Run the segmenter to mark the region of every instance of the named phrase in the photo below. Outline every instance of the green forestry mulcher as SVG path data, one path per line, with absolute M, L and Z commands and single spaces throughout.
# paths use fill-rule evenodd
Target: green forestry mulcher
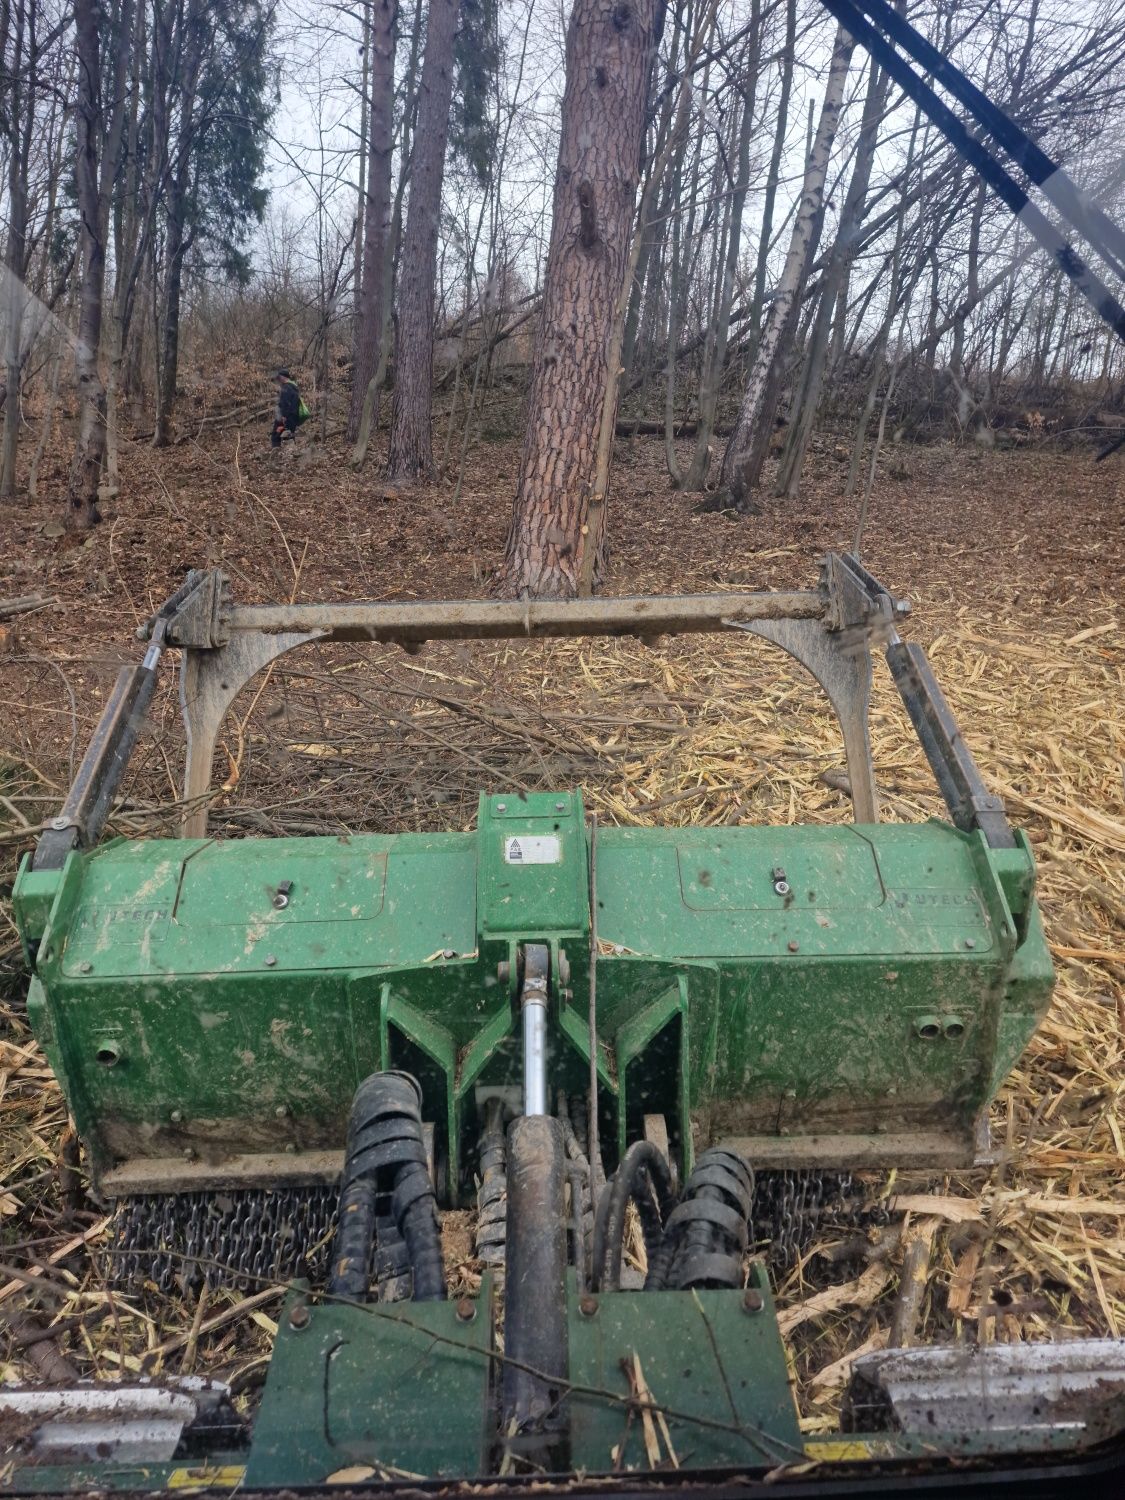
M 1028 844 L 984 787 L 921 649 L 898 636 L 908 610 L 848 555 L 831 554 L 816 590 L 587 601 L 238 605 L 221 573 L 193 574 L 147 626 L 144 661 L 123 669 L 67 800 L 19 873 L 14 902 L 32 976 L 28 1010 L 85 1143 L 94 1194 L 117 1208 L 107 1267 L 118 1287 L 290 1284 L 261 1405 L 252 1422 L 238 1415 L 223 1386 L 195 1378 L 0 1391 L 1 1479 L 13 1491 L 152 1490 L 196 1484 L 248 1491 L 548 1475 L 757 1473 L 806 1464 L 985 1457 L 1092 1442 L 1123 1372 L 1119 1345 L 890 1350 L 859 1359 L 848 1395 L 848 1439 L 801 1439 L 765 1264 L 790 1261 L 825 1215 L 855 1224 L 874 1214 L 857 1168 L 968 1166 L 988 1154 L 987 1107 L 1043 1015 L 1053 985 Z M 840 720 L 856 818 L 854 825 L 675 829 L 598 827 L 576 791 L 482 794 L 475 832 L 222 840 L 205 830 L 212 758 L 225 709 L 254 674 L 286 652 L 316 642 L 617 636 L 744 631 L 780 646 L 815 676 Z M 187 752 L 183 838 L 97 841 L 169 646 L 179 649 Z M 949 807 L 950 822 L 880 824 L 867 727 L 873 651 L 882 651 Z M 477 1297 L 447 1299 L 439 1214 L 475 1206 L 477 1249 L 487 1268 Z M 643 1286 L 622 1255 L 632 1205 L 648 1261 Z M 1076 1417 L 1075 1396 L 1098 1389 L 1104 1399 Z
M 908 610 L 848 555 L 829 555 L 816 591 L 567 602 L 240 606 L 220 573 L 192 574 L 149 624 L 144 662 L 122 672 L 68 798 L 18 877 L 14 905 L 32 976 L 28 1010 L 84 1141 L 95 1195 L 117 1207 L 107 1272 L 120 1287 L 290 1284 L 260 1406 L 248 1419 L 222 1385 L 195 1377 L 61 1388 L 0 1387 L 0 1486 L 11 1492 L 478 1490 L 654 1493 L 901 1493 L 914 1488 L 1050 1493 L 1118 1464 L 1125 1425 L 1125 1351 L 1121 1341 L 878 1350 L 854 1360 L 839 1436 L 801 1437 L 765 1265 L 790 1262 L 822 1219 L 870 1221 L 861 1169 L 963 1167 L 988 1157 L 987 1107 L 1046 1010 L 1052 983 L 1028 844 L 984 787 L 922 651 L 898 636 Z M 206 808 L 219 725 L 235 695 L 272 660 L 311 642 L 626 636 L 746 631 L 790 653 L 821 685 L 841 722 L 855 825 L 600 830 L 576 791 L 482 795 L 474 833 L 222 840 L 207 837 Z M 1065 235 L 1081 238 L 1113 277 L 1125 276 L 1125 235 L 1027 135 L 883 0 L 823 0 L 829 10 L 994 190 L 1101 319 L 1125 339 L 1125 307 Z M 179 649 L 187 747 L 183 838 L 97 843 L 168 647 Z M 881 825 L 867 730 L 873 651 L 882 652 L 949 808 L 949 823 Z M 439 1214 L 474 1206 L 484 1277 L 476 1297 L 447 1298 Z M 636 1222 L 645 1243 L 643 1286 L 622 1252 Z M 994 142 L 1054 209 L 1049 219 L 991 148 Z M 933 88 L 931 78 L 965 109 L 972 131 Z

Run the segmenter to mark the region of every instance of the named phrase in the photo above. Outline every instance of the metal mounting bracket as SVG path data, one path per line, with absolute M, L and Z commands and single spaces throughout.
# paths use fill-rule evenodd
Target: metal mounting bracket
M 254 675 L 286 652 L 322 638 L 324 631 L 267 634 L 259 632 L 235 634 L 225 645 L 213 650 L 185 649 L 180 672 L 180 699 L 187 740 L 184 786 L 183 837 L 205 837 L 212 765 L 220 727 L 231 702 Z

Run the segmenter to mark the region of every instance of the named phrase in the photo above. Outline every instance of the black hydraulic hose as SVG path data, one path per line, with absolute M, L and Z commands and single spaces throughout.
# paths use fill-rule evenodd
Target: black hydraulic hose
M 421 1163 L 413 1163 L 401 1169 L 396 1179 L 393 1197 L 394 1215 L 406 1243 L 413 1274 L 413 1297 L 415 1301 L 444 1300 L 446 1296 L 439 1225 L 433 1188 L 427 1164 L 424 1159 Z
M 676 1246 L 675 1235 L 666 1230 L 657 1251 L 649 1256 L 649 1262 L 644 1287 L 644 1291 L 659 1291 L 665 1289 Z
M 587 1262 L 592 1248 L 594 1187 L 591 1169 L 568 1113 L 565 1112 L 565 1099 L 560 1099 L 559 1122 L 564 1143 L 566 1176 L 570 1189 L 570 1216 L 573 1256 L 578 1285 L 584 1291 L 587 1286 Z
M 337 1254 L 329 1284 L 329 1293 L 361 1301 L 367 1298 L 377 1219 L 390 1217 L 404 1241 L 413 1277 L 413 1300 L 443 1300 L 446 1294 L 435 1196 L 427 1162 L 421 1119 L 421 1090 L 409 1074 L 388 1071 L 371 1075 L 358 1086 L 350 1112 L 341 1191 Z
M 375 1235 L 376 1206 L 376 1190 L 373 1178 L 360 1177 L 347 1182 L 341 1192 L 336 1238 L 335 1258 L 328 1286 L 329 1295 L 355 1301 L 365 1301 L 368 1292 Z
M 485 1105 L 483 1128 L 479 1140 L 479 1186 L 477 1196 L 478 1213 L 475 1234 L 477 1256 L 488 1264 L 500 1265 L 504 1264 L 507 1189 L 506 1176 L 507 1154 L 503 1101 L 492 1097 Z
M 631 1200 L 637 1207 L 649 1263 L 660 1254 L 664 1222 L 674 1206 L 671 1172 L 667 1160 L 652 1142 L 638 1141 L 628 1148 L 610 1184 L 599 1199 L 594 1231 L 592 1281 L 596 1290 L 612 1291 L 619 1290 L 626 1210 Z
M 737 1288 L 742 1283 L 742 1258 L 748 1242 L 748 1221 L 753 1195 L 753 1174 L 744 1160 L 736 1153 L 718 1146 L 702 1153 L 690 1176 L 681 1202 L 667 1218 L 664 1241 L 658 1263 L 659 1283 L 646 1282 L 646 1290 L 668 1285 L 675 1289 L 704 1288 Z

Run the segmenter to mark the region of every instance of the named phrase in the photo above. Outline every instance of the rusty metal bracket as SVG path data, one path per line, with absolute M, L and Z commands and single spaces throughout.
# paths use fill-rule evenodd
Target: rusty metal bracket
M 896 640 L 894 623 L 909 613 L 909 603 L 890 594 L 850 554 L 830 553 L 824 560 L 817 590 L 533 601 L 365 601 L 322 604 L 240 605 L 231 601 L 229 580 L 220 570 L 189 572 L 182 586 L 137 633 L 151 643 L 143 666 L 124 670 L 66 804 L 42 842 L 36 859 L 56 861 L 77 844 L 92 842 L 101 827 L 151 693 L 155 666 L 164 645 L 181 648 L 180 698 L 187 739 L 182 827 L 186 836 L 205 836 L 212 766 L 222 720 L 236 696 L 260 670 L 296 647 L 320 641 L 381 641 L 414 652 L 427 640 L 504 639 L 595 636 L 635 638 L 650 644 L 662 635 L 743 630 L 779 646 L 808 670 L 824 690 L 841 725 L 856 822 L 877 822 L 878 810 L 868 724 L 871 687 L 871 649 Z
M 225 617 L 230 604 L 229 579 L 219 570 L 209 571 L 191 570 L 180 590 L 163 606 L 161 611 L 140 626 L 137 631 L 138 640 L 150 640 L 158 619 L 165 617 L 168 623 L 167 644 L 180 647 L 207 650 L 223 646 L 230 639 Z
M 492 639 L 537 639 L 549 637 L 635 637 L 648 641 L 665 634 L 721 632 L 728 617 L 744 623 L 760 619 L 795 618 L 821 619 L 825 613 L 825 597 L 819 589 L 743 593 L 605 597 L 594 599 L 519 601 L 493 600 L 356 602 L 274 605 L 232 605 L 223 612 L 223 626 L 232 636 L 241 633 L 319 632 L 320 639 L 351 642 L 362 641 L 405 645 L 437 640 Z M 169 638 L 173 644 L 189 644 L 176 629 Z
M 215 650 L 184 649 L 180 675 L 180 700 L 186 735 L 186 749 L 182 830 L 184 837 L 205 837 L 212 766 L 220 726 L 233 699 L 257 673 L 286 652 L 325 637 L 322 631 L 269 634 L 258 632 L 239 634 Z
M 757 622 L 739 627 L 780 647 L 809 671 L 826 694 L 837 717 L 843 739 L 855 822 L 862 824 L 878 823 L 879 808 L 870 741 L 869 716 L 872 679 L 872 661 L 866 633 L 860 634 L 856 626 L 845 632 L 827 631 L 821 621 L 781 620 Z
M 826 627 L 832 633 L 845 636 L 851 641 L 861 641 L 864 648 L 884 645 L 893 632 L 896 622 L 906 618 L 911 612 L 910 600 L 893 596 L 875 579 L 853 554 L 830 552 L 821 561 L 821 589 L 826 605 L 824 618 Z

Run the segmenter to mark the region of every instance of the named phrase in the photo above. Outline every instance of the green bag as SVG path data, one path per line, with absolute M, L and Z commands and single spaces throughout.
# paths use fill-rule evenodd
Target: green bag
M 311 414 L 303 399 L 299 397 L 299 404 L 297 416 L 297 425 L 299 426 L 310 418 Z

